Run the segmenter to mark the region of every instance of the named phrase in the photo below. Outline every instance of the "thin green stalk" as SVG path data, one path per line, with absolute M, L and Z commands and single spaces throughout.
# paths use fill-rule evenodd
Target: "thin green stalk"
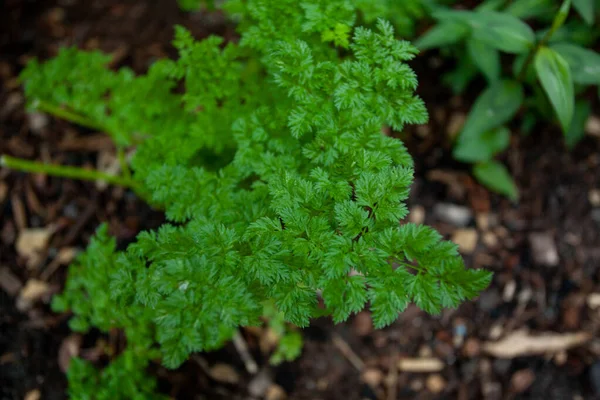
M 34 103 L 34 107 L 39 110 L 47 113 L 62 119 L 64 119 L 82 126 L 101 131 L 106 131 L 105 127 L 89 118 L 84 116 L 77 113 L 53 104 L 38 100 Z
M 110 184 L 125 187 L 135 190 L 139 187 L 134 181 L 126 177 L 108 174 L 97 170 L 61 165 L 56 165 L 33 161 L 3 155 L 0 158 L 0 166 L 16 170 L 27 172 L 43 174 L 59 177 L 91 181 L 103 181 Z
M 525 78 L 526 72 L 538 51 L 547 44 L 553 35 L 564 23 L 569 12 L 571 4 L 571 0 L 564 0 L 559 10 L 554 19 L 551 27 L 546 33 L 543 37 L 534 47 L 529 53 L 517 77 L 518 81 L 522 82 Z
M 117 150 L 117 153 L 120 166 L 123 173 L 123 176 L 127 179 L 131 180 L 131 173 L 123 147 L 119 146 Z

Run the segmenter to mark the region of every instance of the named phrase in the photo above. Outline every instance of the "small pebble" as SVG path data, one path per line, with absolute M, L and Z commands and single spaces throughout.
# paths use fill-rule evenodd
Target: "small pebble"
M 274 384 L 268 388 L 268 389 L 265 396 L 265 400 L 284 400 L 287 398 L 287 394 L 281 386 Z
M 480 354 L 481 348 L 480 341 L 475 338 L 468 338 L 465 343 L 463 349 L 463 351 L 464 355 L 471 358 L 476 357 Z
M 418 225 L 423 223 L 425 220 L 426 212 L 423 206 L 417 205 L 410 209 L 409 218 L 410 222 Z
M 210 370 L 210 376 L 214 379 L 219 382 L 231 384 L 235 384 L 239 382 L 240 378 L 236 370 L 229 365 L 220 363 L 213 366 Z
M 532 385 L 535 380 L 535 375 L 532 370 L 528 369 L 524 369 L 516 372 L 512 375 L 511 382 L 511 388 L 514 392 L 518 393 L 522 393 L 526 391 Z
M 588 198 L 590 203 L 593 207 L 600 207 L 600 189 L 593 189 L 595 190 L 591 190 L 588 194 Z
M 457 229 L 452 236 L 452 241 L 458 245 L 461 252 L 465 254 L 470 254 L 474 251 L 478 241 L 478 232 L 474 229 Z
M 466 207 L 453 204 L 449 203 L 439 203 L 435 205 L 433 210 L 434 214 L 438 220 L 451 224 L 458 227 L 465 227 L 472 221 L 473 215 L 470 209 Z
M 381 383 L 383 380 L 384 376 L 383 372 L 378 369 L 374 368 L 368 368 L 363 372 L 361 376 L 361 380 L 365 383 L 373 387 L 378 387 Z
M 533 257 L 534 260 L 537 264 L 552 267 L 558 266 L 559 260 L 559 256 L 554 239 L 549 232 L 540 232 L 538 233 L 533 233 L 529 235 L 529 242 Z

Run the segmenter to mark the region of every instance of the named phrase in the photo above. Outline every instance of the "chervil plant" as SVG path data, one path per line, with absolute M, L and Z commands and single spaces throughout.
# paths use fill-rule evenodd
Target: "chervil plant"
M 510 140 L 510 130 L 506 125 L 522 110 L 522 130 L 525 134 L 532 129 L 537 119 L 558 120 L 569 148 L 573 147 L 583 136 L 585 123 L 590 113 L 590 105 L 584 96 L 587 87 L 600 84 L 600 55 L 584 46 L 591 46 L 600 36 L 600 31 L 594 23 L 600 2 L 593 0 L 566 0 L 561 3 L 551 0 L 525 0 L 505 1 L 487 0 L 471 11 L 437 7 L 432 16 L 439 22 L 415 43 L 422 50 L 441 47 L 442 51 L 457 56 L 457 69 L 446 76 L 446 80 L 456 92 L 461 92 L 481 72 L 489 84 L 477 99 L 456 142 L 453 155 L 457 160 L 475 164 L 472 172 L 483 184 L 513 199 L 518 197 L 517 188 L 503 165 L 492 158 L 507 148 Z M 506 68 L 500 53 L 513 54 L 512 68 Z M 536 32 L 525 21 L 548 28 Z
M 122 176 L 108 176 L 74 167 L 50 166 L 4 156 L 4 166 L 84 179 L 99 179 L 128 187 L 165 212 L 169 222 L 156 231 L 144 232 L 122 252 L 102 225 L 86 250 L 70 268 L 65 291 L 52 302 L 56 311 L 72 311 L 71 328 L 76 331 L 122 329 L 128 338 L 128 348 L 101 372 L 78 359 L 69 371 L 71 397 L 81 399 L 150 398 L 155 383 L 143 373 L 149 361 L 157 360 L 174 369 L 195 352 L 221 347 L 240 327 L 258 324 L 267 315 L 273 329 L 283 337 L 273 363 L 297 357 L 302 336 L 288 324 L 305 328 L 315 316 L 329 315 L 338 323 L 369 305 L 377 328 L 391 324 L 411 302 L 432 315 L 474 297 L 490 283 L 489 271 L 466 269 L 454 243 L 445 241 L 433 228 L 403 222 L 408 213 L 406 201 L 413 178 L 413 162 L 401 141 L 381 133 L 385 125 L 401 131 L 406 124 L 424 123 L 428 117 L 422 101 L 414 95 L 418 80 L 407 63 L 418 51 L 408 42 L 395 40 L 392 25 L 380 19 L 373 30 L 355 25 L 361 2 L 321 0 L 252 0 L 226 2 L 226 10 L 239 24 L 241 39 L 238 45 L 214 37 L 198 42 L 183 28 L 177 27 L 174 44 L 179 51 L 179 59 L 156 61 L 145 75 L 137 76 L 125 68 L 115 72 L 106 67 L 110 57 L 97 53 L 64 48 L 57 57 L 44 63 L 32 61 L 21 75 L 30 106 L 110 134 L 122 153 L 136 149 L 130 165 L 123 156 Z

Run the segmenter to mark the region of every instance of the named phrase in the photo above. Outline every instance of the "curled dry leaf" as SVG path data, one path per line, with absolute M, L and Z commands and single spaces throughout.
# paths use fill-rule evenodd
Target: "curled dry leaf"
M 223 383 L 234 384 L 238 383 L 240 379 L 239 375 L 235 369 L 232 366 L 225 364 L 220 363 L 213 366 L 210 370 L 210 376 L 217 381 Z
M 58 356 L 58 363 L 60 368 L 63 373 L 66 373 L 69 367 L 70 362 L 72 358 L 79 356 L 80 351 L 82 343 L 82 336 L 78 334 L 72 334 L 65 338 L 62 342 L 59 349 Z
M 16 304 L 17 309 L 23 312 L 29 310 L 33 305 L 37 301 L 42 299 L 42 298 L 51 294 L 52 290 L 51 286 L 46 282 L 33 279 L 30 279 L 22 289 L 17 299 Z
M 586 332 L 568 333 L 563 334 L 555 333 L 546 333 L 535 335 L 531 335 L 525 331 L 516 331 L 496 342 L 488 342 L 484 344 L 483 349 L 486 353 L 499 358 L 513 358 L 523 356 L 550 353 L 554 353 L 581 345 L 590 339 L 590 335 Z
M 444 363 L 440 359 L 432 357 L 427 357 L 423 358 L 403 358 L 399 360 L 398 365 L 398 370 L 405 372 L 428 373 L 441 371 L 444 367 Z
M 52 227 L 46 227 L 44 228 L 32 228 L 21 231 L 17 239 L 16 246 L 17 253 L 21 256 L 27 259 L 27 264 L 28 268 L 32 268 L 38 265 L 42 260 L 42 253 L 46 248 L 54 230 Z
M 592 309 L 596 309 L 600 308 L 600 293 L 591 293 L 587 298 L 587 302 L 588 306 Z

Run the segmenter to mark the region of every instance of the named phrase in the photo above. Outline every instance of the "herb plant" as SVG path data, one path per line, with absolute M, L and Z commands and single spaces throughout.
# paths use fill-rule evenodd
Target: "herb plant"
M 379 19 L 373 29 L 355 25 L 370 3 L 338 0 L 253 0 L 225 2 L 225 10 L 239 23 L 240 44 L 224 43 L 218 36 L 196 42 L 187 30 L 177 26 L 174 44 L 180 53 L 177 60 L 159 60 L 141 77 L 124 68 L 114 71 L 106 67 L 110 58 L 97 52 L 63 49 L 57 57 L 43 63 L 32 61 L 21 75 L 30 106 L 110 134 L 123 155 L 130 147 L 136 151 L 130 162 L 122 156 L 122 176 L 108 177 L 72 167 L 50 166 L 4 156 L 4 166 L 86 179 L 101 179 L 128 187 L 165 212 L 169 222 L 155 231 L 142 232 L 126 250 L 119 251 L 103 224 L 85 251 L 70 268 L 65 291 L 52 302 L 56 311 L 72 311 L 71 328 L 76 331 L 122 329 L 128 340 L 127 349 L 100 372 L 79 359 L 69 371 L 71 397 L 85 399 L 150 398 L 155 383 L 143 371 L 153 359 L 174 369 L 195 352 L 220 348 L 241 326 L 257 325 L 265 315 L 282 338 L 281 348 L 273 355 L 273 363 L 297 357 L 302 338 L 289 324 L 305 328 L 313 317 L 325 315 L 340 323 L 369 304 L 376 328 L 388 326 L 411 302 L 432 315 L 474 297 L 490 283 L 490 272 L 465 268 L 456 246 L 430 227 L 402 222 L 408 214 L 406 203 L 413 177 L 413 161 L 401 141 L 381 133 L 384 125 L 400 131 L 405 125 L 427 122 L 424 104 L 414 93 L 418 79 L 407 64 L 418 52 L 410 43 L 395 39 L 391 24 Z
M 583 137 L 585 123 L 590 113 L 590 104 L 585 99 L 586 87 L 600 84 L 600 55 L 589 48 L 600 36 L 595 16 L 600 8 L 600 2 L 596 0 L 566 0 L 561 3 L 553 0 L 522 0 L 508 1 L 486 0 L 473 10 L 459 10 L 438 6 L 431 15 L 439 22 L 416 41 L 416 46 L 422 50 L 441 48 L 442 53 L 456 54 L 457 68 L 445 77 L 455 92 L 462 92 L 479 72 L 486 78 L 488 86 L 477 99 L 456 142 L 453 154 L 456 159 L 474 164 L 473 171 L 476 178 L 485 185 L 513 199 L 518 198 L 518 191 L 505 167 L 493 157 L 508 148 L 511 130 L 507 126 L 520 111 L 522 122 L 521 130 L 526 133 L 532 130 L 537 119 L 557 120 L 564 134 L 566 144 L 570 149 Z M 504 53 L 512 55 L 512 68 L 504 68 Z M 548 27 L 535 32 L 525 20 L 536 26 Z

